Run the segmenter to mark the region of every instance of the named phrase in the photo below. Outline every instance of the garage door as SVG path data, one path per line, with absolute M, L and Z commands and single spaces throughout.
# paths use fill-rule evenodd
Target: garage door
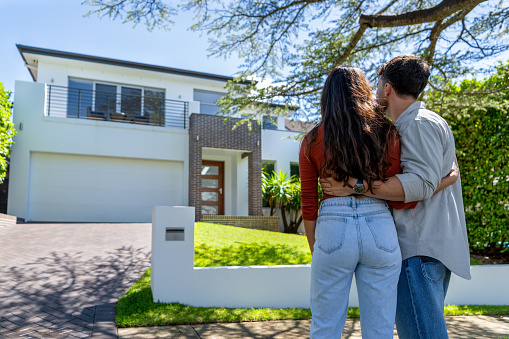
M 162 161 L 121 158 L 39 153 L 32 153 L 31 157 L 28 208 L 28 219 L 32 221 L 93 222 L 151 222 L 153 206 L 163 206 L 184 205 L 184 169 L 183 162 Z

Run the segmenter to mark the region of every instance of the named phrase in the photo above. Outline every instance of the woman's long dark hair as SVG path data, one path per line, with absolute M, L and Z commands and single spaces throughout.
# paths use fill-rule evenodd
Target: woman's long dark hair
M 319 126 L 323 126 L 323 140 L 324 160 L 321 175 L 326 177 L 331 176 L 337 181 L 344 182 L 347 186 L 349 177 L 361 178 L 367 181 L 368 189 L 373 193 L 373 181 L 378 180 L 387 180 L 385 173 L 390 165 L 387 159 L 387 151 L 390 142 L 395 140 L 396 131 L 393 125 L 385 116 L 381 108 L 375 101 L 368 81 L 362 71 L 356 67 L 342 66 L 333 69 L 329 74 L 322 91 L 321 102 L 321 111 L 322 121 L 309 134 L 306 149 L 310 150 L 310 144 L 316 140 Z

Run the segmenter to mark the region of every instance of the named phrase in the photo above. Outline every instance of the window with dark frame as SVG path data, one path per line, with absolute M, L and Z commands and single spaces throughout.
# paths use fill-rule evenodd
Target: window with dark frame
M 299 165 L 298 163 L 290 163 L 290 176 L 293 177 L 294 175 L 299 178 L 300 178 Z
M 262 164 L 262 172 L 266 172 L 269 177 L 275 174 L 275 162 L 271 161 L 263 161 Z M 262 207 L 270 207 L 269 203 L 267 200 L 263 199 Z
M 68 78 L 68 82 L 67 113 L 67 117 L 86 118 L 88 110 L 92 110 L 93 100 L 93 82 L 86 80 Z
M 112 83 L 101 83 L 91 80 L 78 79 L 69 77 L 68 83 L 67 106 L 67 116 L 72 117 L 95 118 L 110 119 L 114 121 L 132 121 L 139 123 L 165 126 L 165 91 L 160 89 L 147 88 L 130 86 L 124 86 Z
M 116 106 L 117 86 L 101 84 L 96 84 L 95 99 L 95 107 L 94 111 L 107 114 L 116 112 Z
M 142 99 L 142 89 L 138 88 L 133 88 L 121 86 L 121 112 L 127 115 L 128 117 L 133 118 L 142 115 L 141 107 Z
M 165 97 L 164 92 L 159 90 L 145 89 L 144 92 L 144 116 L 148 117 L 152 123 L 163 126 L 165 122 Z

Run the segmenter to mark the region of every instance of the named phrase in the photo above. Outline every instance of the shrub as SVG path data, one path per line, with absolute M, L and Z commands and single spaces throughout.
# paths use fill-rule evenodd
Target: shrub
M 16 132 L 13 124 L 11 120 L 11 114 L 12 104 L 9 100 L 11 94 L 10 91 L 5 90 L 2 83 L 0 81 L 0 184 L 2 183 L 5 177 L 7 170 L 7 160 L 9 157 L 11 144 L 13 143 L 12 139 Z
M 483 80 L 466 80 L 458 84 L 449 84 L 446 92 L 433 92 L 429 94 L 428 106 L 446 119 L 451 127 L 455 137 L 457 155 L 460 168 L 468 235 L 471 251 L 485 255 L 501 254 L 508 249 L 507 244 L 509 240 L 509 201 L 508 197 L 509 185 L 509 63 L 497 66 L 497 73 Z
M 296 233 L 302 221 L 302 217 L 300 214 L 301 205 L 300 194 L 301 190 L 300 179 L 296 176 L 289 177 L 286 173 L 280 171 L 279 174 L 273 172 L 270 176 L 266 173 L 262 171 L 262 189 L 263 199 L 266 200 L 271 208 L 271 215 L 274 215 L 278 208 L 281 212 L 281 216 L 283 223 L 285 233 Z

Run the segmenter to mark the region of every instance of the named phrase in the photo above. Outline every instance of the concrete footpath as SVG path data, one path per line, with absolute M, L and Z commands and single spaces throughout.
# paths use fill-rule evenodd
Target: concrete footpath
M 227 324 L 213 324 L 133 328 L 122 328 L 118 329 L 119 338 L 123 339 L 182 338 L 211 338 L 289 338 L 309 338 L 310 320 L 286 320 L 284 321 L 250 322 Z M 449 338 L 453 339 L 488 338 L 509 338 L 509 316 L 455 316 L 446 318 L 448 324 Z M 360 319 L 347 319 L 342 338 L 361 338 Z M 398 338 L 395 330 L 393 338 Z

